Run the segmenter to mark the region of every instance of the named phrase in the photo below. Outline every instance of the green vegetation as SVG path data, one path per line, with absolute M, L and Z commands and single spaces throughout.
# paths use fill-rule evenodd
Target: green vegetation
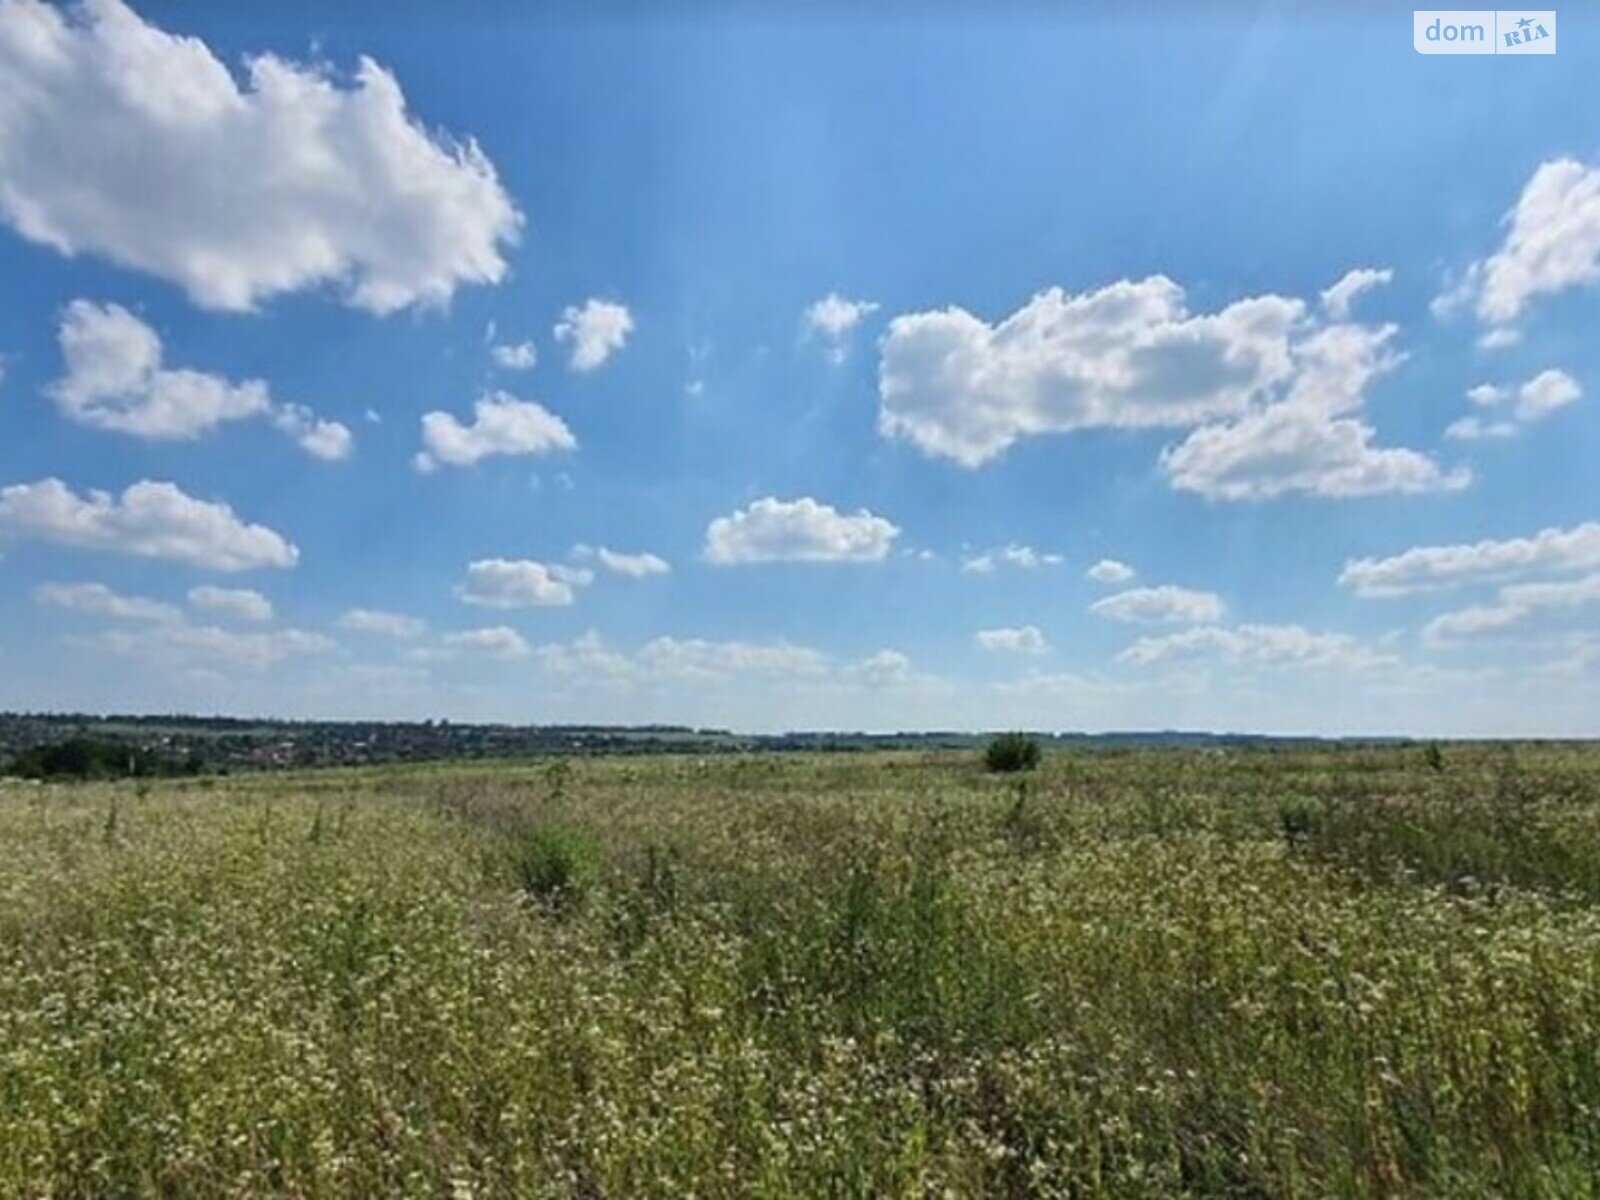
M 56 742 L 32 747 L 15 755 L 9 764 L 8 773 L 19 777 L 43 780 L 104 780 L 124 778 L 145 778 L 197 773 L 200 765 L 193 758 L 181 761 L 142 748 L 115 741 L 75 737 Z
M 0 1196 L 588 1196 L 1557 1197 L 1593 1195 L 1600 1159 L 1600 749 L 1451 746 L 1442 771 L 1415 748 L 1049 754 L 1027 779 L 995 777 L 972 753 L 590 758 L 520 766 L 438 766 L 0 790 Z
M 1041 756 L 1041 749 L 1037 740 L 1023 733 L 1015 732 L 998 735 L 985 747 L 984 760 L 989 771 L 1005 773 L 1031 770 L 1038 766 Z

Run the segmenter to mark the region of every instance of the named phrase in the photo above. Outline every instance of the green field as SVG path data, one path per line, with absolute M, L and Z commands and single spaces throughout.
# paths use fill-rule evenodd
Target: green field
M 141 784 L 0 787 L 0 1196 L 584 1196 L 1592 1196 L 1600 1192 L 1600 749 L 1561 746 L 1449 747 L 1433 762 L 1422 748 L 1052 754 L 1026 779 L 985 774 L 973 754 L 661 757 L 248 776 Z

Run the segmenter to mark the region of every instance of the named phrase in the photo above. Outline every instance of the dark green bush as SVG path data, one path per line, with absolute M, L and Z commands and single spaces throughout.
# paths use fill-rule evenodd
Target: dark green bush
M 544 906 L 560 914 L 565 914 L 579 907 L 598 876 L 600 860 L 599 846 L 593 835 L 584 830 L 563 826 L 548 826 L 526 835 L 513 847 L 512 869 L 517 882 L 524 892 Z
M 110 740 L 74 737 L 59 742 L 33 747 L 17 754 L 8 766 L 9 773 L 27 778 L 46 780 L 98 780 L 161 777 L 199 773 L 200 761 L 192 755 L 188 760 L 178 761 L 132 744 Z
M 1299 848 L 1305 845 L 1318 833 L 1322 815 L 1321 805 L 1315 800 L 1303 798 L 1291 798 L 1279 804 L 1279 819 L 1285 842 L 1292 848 Z
M 987 768 L 995 772 L 1013 772 L 1030 770 L 1038 765 L 1041 755 L 1039 744 L 1034 738 L 1019 732 L 1001 734 L 991 740 L 985 750 L 984 760 Z

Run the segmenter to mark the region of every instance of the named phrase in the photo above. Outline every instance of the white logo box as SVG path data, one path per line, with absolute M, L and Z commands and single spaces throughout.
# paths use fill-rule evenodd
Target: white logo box
M 1423 54 L 1556 54 L 1556 10 L 1414 10 L 1414 48 Z

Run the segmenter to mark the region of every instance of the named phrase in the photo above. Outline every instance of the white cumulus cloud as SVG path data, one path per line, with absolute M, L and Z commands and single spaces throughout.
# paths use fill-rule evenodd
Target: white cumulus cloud
M 1516 415 L 1524 421 L 1534 420 L 1578 400 L 1582 394 L 1582 389 L 1572 376 L 1559 369 L 1546 369 L 1522 385 L 1518 392 Z
M 383 610 L 358 608 L 348 610 L 339 617 L 336 623 L 343 630 L 386 637 L 398 640 L 410 640 L 421 636 L 427 629 L 426 623 L 418 618 Z
M 143 597 L 122 595 L 101 583 L 58 584 L 48 583 L 35 588 L 34 600 L 41 605 L 119 621 L 177 622 L 182 620 L 182 613 L 172 605 Z
M 512 661 L 526 658 L 530 651 L 528 643 L 518 632 L 504 625 L 452 632 L 440 639 L 447 650 L 464 652 L 502 661 Z
M 1600 522 L 1587 522 L 1565 529 L 1550 527 L 1527 537 L 1482 540 L 1477 542 L 1414 547 L 1389 557 L 1363 557 L 1346 562 L 1338 582 L 1365 597 L 1389 597 L 1463 584 L 1498 580 L 1541 572 L 1591 569 L 1600 566 Z
M 491 347 L 491 354 L 497 365 L 508 370 L 525 371 L 533 368 L 537 361 L 537 351 L 533 341 L 524 341 L 516 344 L 496 344 Z
M 1302 302 L 1273 296 L 1242 300 L 1213 315 L 1189 313 L 1182 288 L 1166 277 L 1157 276 L 1075 295 L 1054 287 L 994 326 L 959 307 L 895 316 L 884 339 L 880 367 L 880 430 L 886 435 L 907 438 L 927 453 L 976 467 L 998 455 L 1021 437 L 1086 428 L 1182 426 L 1239 412 L 1291 374 L 1290 335 L 1305 316 Z
M 173 35 L 148 24 L 119 0 L 99 0 L 66 9 L 34 0 L 9 0 L 0 7 L 0 95 L 7 97 L 0 132 L 0 214 L 24 237 L 68 255 L 93 254 L 173 282 L 204 307 L 243 311 L 274 295 L 331 284 L 350 305 L 377 313 L 447 301 L 459 284 L 499 283 L 508 268 L 502 252 L 518 235 L 521 218 L 479 146 L 430 131 L 408 112 L 399 81 L 376 62 L 363 57 L 349 81 L 324 68 L 263 54 L 245 58 L 240 79 L 198 38 Z
M 280 404 L 274 413 L 273 422 L 278 429 L 292 437 L 302 449 L 314 457 L 327 461 L 342 461 L 348 457 L 353 447 L 354 439 L 348 427 L 339 422 L 320 418 L 303 406 L 295 404 Z
M 1393 269 L 1364 267 L 1350 270 L 1336 282 L 1321 293 L 1322 305 L 1331 317 L 1342 321 L 1349 316 L 1352 304 L 1362 294 L 1377 287 L 1385 286 L 1393 281 Z
M 1506 221 L 1508 228 L 1504 241 L 1492 255 L 1471 265 L 1457 285 L 1435 301 L 1435 311 L 1441 314 L 1471 302 L 1480 320 L 1501 330 L 1520 317 L 1533 299 L 1600 281 L 1600 169 L 1567 157 L 1541 163 L 1527 183 Z M 1516 340 L 1514 333 L 1496 339 L 1497 345 Z
M 1226 609 L 1222 599 L 1214 593 L 1169 585 L 1160 585 L 1126 590 L 1100 599 L 1090 604 L 1090 612 L 1105 618 L 1123 621 L 1149 623 L 1198 623 L 1219 621 Z
M 246 621 L 261 622 L 270 621 L 274 614 L 273 605 L 267 597 L 252 589 L 224 588 L 208 585 L 191 588 L 187 594 L 188 603 L 194 608 Z
M 767 496 L 732 514 L 714 519 L 707 528 L 705 555 L 709 562 L 720 565 L 777 561 L 878 561 L 886 557 L 900 531 L 895 525 L 863 508 L 854 514 L 844 514 L 807 496 L 790 502 Z
M 349 430 L 338 422 L 323 420 L 302 405 L 275 403 L 265 382 L 256 379 L 235 384 L 217 375 L 192 370 L 163 368 L 163 346 L 156 332 L 122 306 L 76 299 L 67 306 L 57 333 L 67 372 L 49 388 L 59 410 L 69 419 L 89 427 L 154 440 L 194 440 L 223 423 L 265 416 L 319 459 L 336 460 L 347 457 L 353 440 Z
M 556 342 L 570 345 L 569 367 L 580 372 L 587 372 L 598 368 L 625 345 L 634 328 L 634 320 L 628 308 L 620 303 L 591 298 L 581 306 L 568 306 L 553 331 Z
M 1464 468 L 1446 472 L 1431 457 L 1414 450 L 1373 445 L 1375 430 L 1358 416 L 1368 383 L 1397 367 L 1403 358 L 1389 348 L 1394 326 L 1333 325 L 1312 334 L 1294 347 L 1295 377 L 1281 400 L 1233 421 L 1202 426 L 1162 454 L 1161 465 L 1174 487 L 1214 499 L 1237 501 L 1263 500 L 1295 492 L 1334 498 L 1346 498 L 1389 493 L 1415 493 L 1464 488 L 1472 477 Z
M 574 450 L 578 443 L 563 420 L 536 403 L 522 400 L 503 392 L 494 392 L 475 401 L 473 421 L 466 425 L 449 412 L 433 411 L 422 416 L 422 438 L 424 449 L 413 458 L 417 469 L 427 474 L 442 465 L 470 466 L 487 457 L 499 455 L 538 456 L 561 450 Z
M 579 557 L 594 559 L 611 572 L 633 578 L 639 578 L 670 573 L 672 567 L 666 560 L 651 552 L 625 553 L 615 551 L 603 546 L 596 547 L 580 544 L 574 547 L 574 554 Z
M 977 642 L 984 650 L 1026 654 L 1044 654 L 1049 648 L 1046 639 L 1037 627 L 1029 625 L 1015 628 L 1003 627 L 979 630 L 975 636 Z
M 1395 657 L 1375 652 L 1350 635 L 1310 631 L 1298 625 L 1242 625 L 1234 628 L 1206 625 L 1163 636 L 1140 638 L 1119 654 L 1119 660 L 1141 667 L 1167 661 L 1213 657 L 1234 666 L 1360 669 L 1394 664 Z
M 474 561 L 468 565 L 466 582 L 456 588 L 456 596 L 466 603 L 487 607 L 505 609 L 546 606 L 565 606 L 574 603 L 575 588 L 587 585 L 593 579 L 592 572 L 529 560 L 511 560 L 495 558 Z
M 835 292 L 831 293 L 810 305 L 805 311 L 805 323 L 810 333 L 819 338 L 827 345 L 829 357 L 835 362 L 842 362 L 846 353 L 847 341 L 851 332 L 863 319 L 879 309 L 879 304 L 869 301 L 848 299 Z
M 1186 440 L 1162 453 L 1161 464 L 1174 487 L 1221 500 L 1258 500 L 1293 492 L 1340 497 L 1465 486 L 1465 471 L 1447 473 L 1422 452 L 1375 446 L 1373 428 L 1358 417 L 1367 384 L 1403 361 L 1389 346 L 1395 327 L 1319 323 L 1300 300 L 1270 294 L 1238 301 L 1212 314 L 1190 313 L 1181 286 L 1158 275 L 1077 295 L 1051 288 L 995 326 L 959 308 L 902 315 L 891 322 L 880 360 L 880 433 L 909 439 L 925 452 L 977 468 L 1025 436 L 1093 428 L 1195 427 Z
M 962 559 L 961 569 L 966 573 L 989 574 L 1005 564 L 1025 570 L 1036 570 L 1042 567 L 1059 565 L 1064 561 L 1062 555 L 1037 551 L 1030 546 L 1013 543 L 995 550 L 988 551 Z
M 1458 440 L 1470 441 L 1513 437 L 1525 426 L 1577 401 L 1582 395 L 1582 388 L 1570 374 L 1558 369 L 1546 369 L 1514 389 L 1502 385 L 1480 384 L 1468 390 L 1467 397 L 1477 409 L 1486 414 L 1502 412 L 1509 406 L 1509 416 L 1471 415 L 1457 419 L 1446 428 L 1445 436 Z
M 104 491 L 91 491 L 81 498 L 59 479 L 50 478 L 0 489 L 0 534 L 35 538 L 78 547 L 172 561 L 199 568 L 231 572 L 269 567 L 292 568 L 298 559 L 298 549 L 269 527 L 242 522 L 227 504 L 194 499 L 172 483 L 144 480 L 127 487 L 118 498 Z
M 1133 568 L 1118 560 L 1107 558 L 1098 561 L 1086 571 L 1086 577 L 1094 582 L 1110 585 L 1124 583 L 1134 578 L 1136 573 Z
M 261 670 L 293 658 L 324 655 L 336 649 L 335 643 L 323 635 L 295 629 L 241 632 L 214 626 L 181 623 L 152 625 L 137 631 L 107 630 L 86 643 L 113 653 L 144 659 L 157 669 L 204 668 L 228 670 L 234 668 Z
M 1444 645 L 1464 639 L 1516 630 L 1542 617 L 1547 625 L 1561 614 L 1600 605 L 1600 572 L 1572 581 L 1512 584 L 1501 587 L 1495 604 L 1472 606 L 1435 617 L 1423 629 L 1423 639 L 1433 645 Z

